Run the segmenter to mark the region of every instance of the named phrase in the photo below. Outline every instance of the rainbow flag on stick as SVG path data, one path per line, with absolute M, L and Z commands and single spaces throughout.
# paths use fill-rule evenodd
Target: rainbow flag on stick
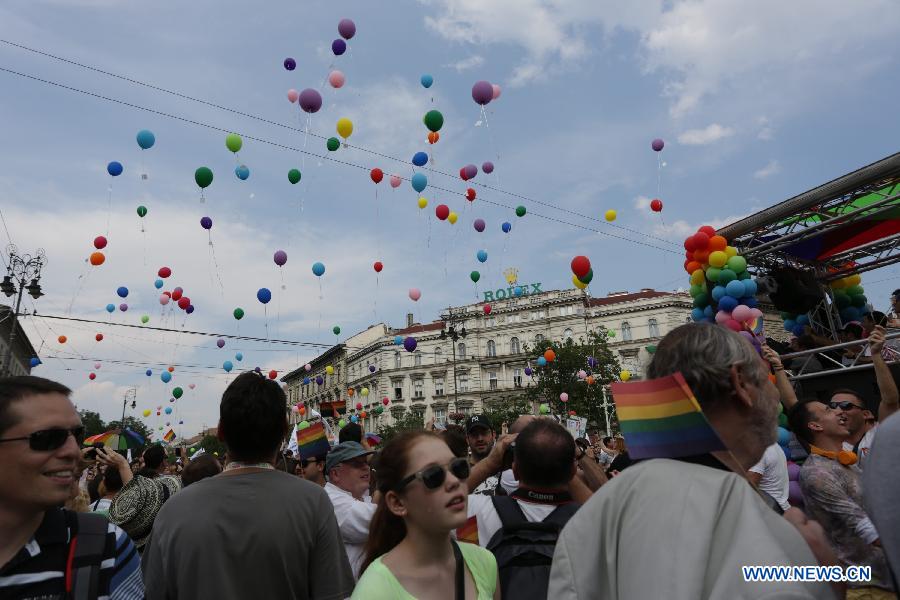
M 331 447 L 326 436 L 324 427 L 322 422 L 312 424 L 304 429 L 297 429 L 296 434 L 300 458 L 307 459 L 327 454 Z
M 166 442 L 170 442 L 175 439 L 176 435 L 174 431 L 175 430 L 170 429 L 163 437 L 163 438 Z
M 698 402 L 681 374 L 675 374 L 654 380 L 623 383 L 613 383 L 611 387 L 621 430 L 624 435 L 630 457 L 634 459 L 661 458 L 675 458 L 728 450 L 704 415 Z

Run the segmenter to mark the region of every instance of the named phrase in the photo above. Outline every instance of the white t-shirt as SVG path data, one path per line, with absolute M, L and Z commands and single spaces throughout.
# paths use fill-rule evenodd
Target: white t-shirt
M 499 515 L 493 505 L 491 497 L 482 495 L 468 495 L 468 518 L 476 517 L 477 522 L 478 534 L 478 542 L 481 547 L 486 547 L 495 533 L 501 529 L 502 523 Z M 556 509 L 557 505 L 538 504 L 517 500 L 528 522 L 541 522 Z
M 776 500 L 784 511 L 791 507 L 788 502 L 789 488 L 789 478 L 787 468 L 787 461 L 784 453 L 778 444 L 775 443 L 767 447 L 760 461 L 749 470 L 762 475 L 758 487 Z
M 368 496 L 364 496 L 364 501 L 357 500 L 348 492 L 328 481 L 324 488 L 334 507 L 336 517 L 345 548 L 355 579 L 358 579 L 361 566 L 364 559 L 364 545 L 368 537 L 371 518 L 375 512 L 376 507 Z
M 862 470 L 864 470 L 874 439 L 878 425 L 877 423 L 868 431 L 867 431 L 861 439 L 857 450 L 858 460 L 857 467 Z M 847 442 L 843 442 L 843 449 L 849 451 L 853 451 L 853 445 Z

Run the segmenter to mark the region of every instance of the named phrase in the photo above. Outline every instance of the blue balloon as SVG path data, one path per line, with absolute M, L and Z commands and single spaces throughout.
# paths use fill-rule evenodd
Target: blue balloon
M 112 313 L 115 311 L 116 307 L 114 304 L 110 303 L 108 304 L 107 304 L 105 308 L 108 313 Z
M 792 460 L 791 451 L 789 447 L 787 446 L 781 446 L 781 448 L 785 454 L 786 460 L 790 461 Z
M 790 431 L 785 428 L 779 426 L 777 429 L 778 431 L 778 438 L 777 440 L 779 445 L 784 446 L 789 445 L 791 439 L 791 435 Z
M 810 322 L 808 315 L 804 314 L 802 314 L 797 316 L 795 320 L 797 324 L 804 325 L 808 325 Z
M 707 305 L 703 310 L 704 316 L 707 318 L 714 318 L 715 314 L 715 313 L 711 305 Z
M 186 314 L 191 314 L 194 312 L 195 308 L 191 303 L 185 310 Z
M 733 298 L 740 298 L 745 296 L 743 282 L 739 280 L 731 280 L 726 286 L 726 294 Z
M 263 304 L 267 304 L 271 300 L 272 296 L 271 291 L 266 288 L 260 288 L 257 293 L 257 299 Z
M 155 143 L 155 135 L 150 131 L 145 129 L 138 132 L 136 138 L 138 145 L 143 149 L 148 149 L 152 147 Z
M 434 81 L 433 77 L 429 74 L 423 74 L 420 79 L 421 85 L 426 89 L 432 86 Z
M 310 382 L 310 378 L 308 377 L 304 377 L 303 382 L 304 385 L 308 385 Z
M 484 250 L 479 250 L 476 255 L 478 261 L 483 263 L 487 261 L 488 256 L 487 252 Z
M 747 279 L 742 281 L 745 288 L 745 296 L 755 296 L 758 290 L 758 286 L 755 280 Z
M 712 290 L 711 295 L 713 300 L 717 302 L 726 295 L 726 288 L 723 286 L 715 286 Z
M 739 299 L 739 303 L 747 306 L 750 308 L 756 308 L 758 305 L 758 301 L 755 297 L 751 296 L 747 296 Z
M 30 360 L 30 367 L 33 368 L 41 364 L 41 360 L 37 357 L 32 357 Z
M 801 337 L 805 334 L 805 330 L 804 326 L 800 325 L 796 325 L 792 331 L 792 334 L 797 337 Z
M 332 50 L 334 54 L 338 56 L 342 55 L 346 52 L 347 46 L 346 42 L 342 39 L 335 39 L 332 44 Z
M 321 386 L 324 382 L 324 380 L 321 376 L 317 376 L 315 380 L 317 384 Z
M 161 380 L 165 383 L 167 383 L 171 380 L 172 376 L 170 372 L 168 371 L 163 371 L 160 376 Z
M 427 153 L 421 151 L 415 153 L 412 159 L 413 165 L 418 166 L 422 166 L 426 165 L 428 161 L 428 157 Z
M 114 177 L 119 176 L 123 172 L 123 168 L 122 164 L 116 161 L 113 161 L 107 164 L 107 170 L 110 175 Z
M 547 362 L 545 358 L 541 356 L 536 359 L 536 364 L 541 367 L 546 366 Z
M 126 298 L 128 295 L 128 288 L 124 286 L 120 286 L 117 290 L 117 295 L 122 298 Z
M 325 266 L 322 262 L 317 262 L 313 264 L 312 269 L 313 274 L 317 276 L 322 276 L 325 272 Z
M 427 186 L 427 177 L 422 173 L 415 173 L 411 179 L 411 184 L 413 188 L 416 192 L 422 192 Z
M 164 414 L 171 414 L 172 412 L 172 408 L 170 407 L 166 407 L 164 412 L 166 413 Z
M 243 357 L 243 355 L 241 352 L 237 352 L 235 355 L 235 359 L 239 361 L 242 361 Z
M 790 319 L 786 319 L 783 324 L 784 330 L 791 333 L 796 326 L 796 322 L 794 320 Z
M 693 321 L 697 322 L 702 321 L 705 317 L 704 313 L 704 309 L 694 307 L 691 312 L 691 317 Z
M 503 232 L 508 234 L 511 230 L 511 223 L 507 222 L 503 222 L 501 226 Z
M 729 312 L 733 311 L 738 305 L 738 300 L 731 296 L 725 295 L 718 303 L 718 309 L 723 311 Z
M 225 360 L 223 364 L 223 368 L 226 372 L 230 372 L 233 368 L 233 364 L 229 361 Z
M 164 283 L 162 279 L 156 279 L 154 283 L 154 285 L 156 289 L 160 289 L 163 287 Z
M 516 286 L 513 291 L 515 296 L 517 297 L 522 295 L 523 291 L 522 287 L 520 286 Z
M 351 415 L 350 420 L 353 424 L 354 423 L 358 422 L 358 416 L 356 415 Z
M 396 345 L 402 345 L 404 340 L 404 338 L 403 337 L 398 335 L 399 336 L 395 336 L 393 341 L 395 346 Z
M 152 376 L 152 371 L 151 369 L 147 369 L 145 373 L 147 377 L 148 376 Z
M 247 180 L 250 174 L 250 171 L 248 167 L 244 165 L 240 165 L 235 168 L 235 174 L 239 180 Z

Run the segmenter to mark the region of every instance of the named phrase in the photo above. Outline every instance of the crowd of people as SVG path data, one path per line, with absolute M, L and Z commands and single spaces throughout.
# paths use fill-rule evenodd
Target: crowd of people
M 463 425 L 409 430 L 373 447 L 358 424 L 347 424 L 332 447 L 284 452 L 289 434 L 284 391 L 277 383 L 251 371 L 235 377 L 221 398 L 218 434 L 228 451 L 223 458 L 203 453 L 171 463 L 164 446 L 151 444 L 135 462 L 108 448 L 82 447 L 84 429 L 65 385 L 30 375 L 0 379 L 0 598 L 155 599 L 197 598 L 398 599 L 776 598 L 895 598 L 900 562 L 900 515 L 896 466 L 900 460 L 900 395 L 883 355 L 886 331 L 876 323 L 865 341 L 881 400 L 870 405 L 861 391 L 837 388 L 822 398 L 799 399 L 777 352 L 764 345 L 762 356 L 742 337 L 723 327 L 691 323 L 673 330 L 659 343 L 646 375 L 650 379 L 681 373 L 728 452 L 633 460 L 625 439 L 594 430 L 578 440 L 552 416 L 522 415 L 498 431 L 484 415 L 471 415 Z M 869 581 L 746 581 L 742 566 L 870 566 Z M 780 405 L 786 413 L 803 460 L 798 475 L 803 504 L 789 497 L 789 460 L 775 438 Z

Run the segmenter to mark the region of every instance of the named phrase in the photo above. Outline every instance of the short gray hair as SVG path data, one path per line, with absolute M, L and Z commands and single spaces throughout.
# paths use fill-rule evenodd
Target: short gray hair
M 693 323 L 680 326 L 666 335 L 659 344 L 647 371 L 647 378 L 657 378 L 681 372 L 704 411 L 715 411 L 725 407 L 733 391 L 730 375 L 730 366 L 735 365 L 757 385 L 765 376 L 758 355 L 751 344 L 743 337 L 725 327 L 708 323 Z

